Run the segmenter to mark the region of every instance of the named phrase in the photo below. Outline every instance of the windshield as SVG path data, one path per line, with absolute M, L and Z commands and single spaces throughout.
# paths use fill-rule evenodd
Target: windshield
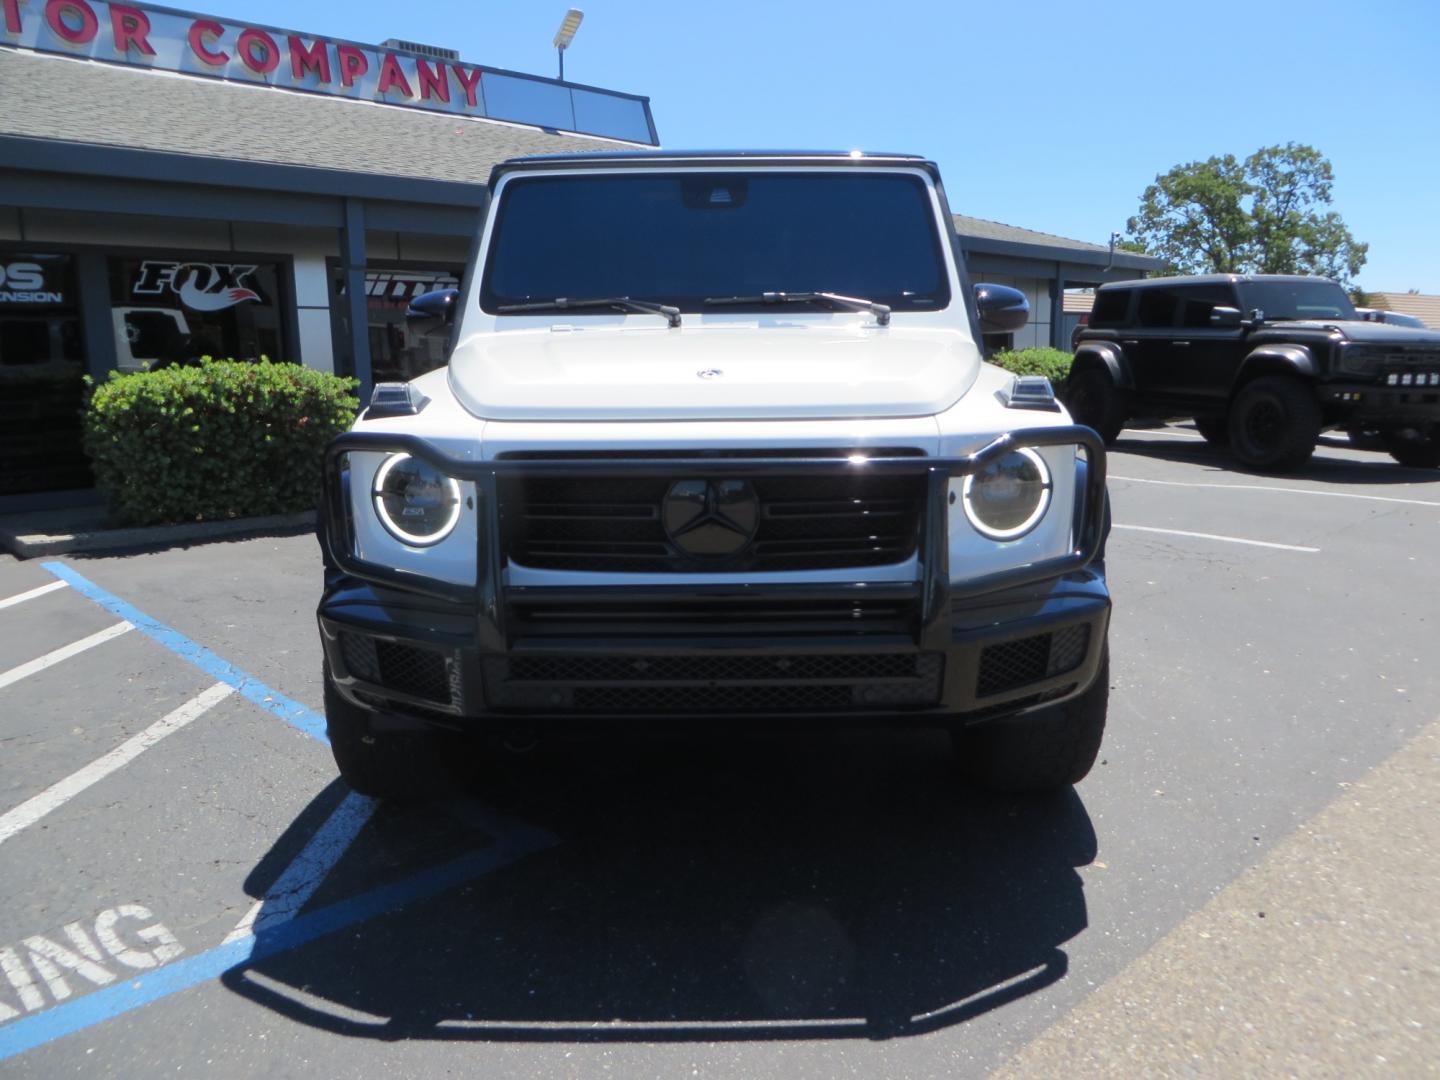
M 916 175 L 837 172 L 758 172 L 648 173 L 522 177 L 504 188 L 482 283 L 481 307 L 493 313 L 502 306 L 560 298 L 622 297 L 674 305 L 685 311 L 701 311 L 707 298 L 755 296 L 754 310 L 777 310 L 758 300 L 764 293 L 826 292 L 864 298 L 900 311 L 944 309 L 950 298 L 945 264 L 927 185 Z M 835 306 L 818 298 L 787 309 L 830 311 Z
M 1243 283 L 1246 307 L 1260 309 L 1267 320 L 1284 319 L 1332 319 L 1351 320 L 1359 318 L 1348 296 L 1338 284 L 1324 279 L 1285 281 L 1248 281 Z

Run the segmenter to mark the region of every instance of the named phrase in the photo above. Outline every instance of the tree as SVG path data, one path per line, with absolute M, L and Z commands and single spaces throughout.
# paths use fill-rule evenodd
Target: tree
M 1311 146 L 1293 143 L 1262 148 L 1240 162 L 1231 154 L 1176 166 L 1156 179 L 1142 194 L 1139 212 L 1128 220 L 1127 232 L 1150 253 L 1164 259 L 1171 272 L 1299 273 L 1326 276 L 1347 284 L 1365 264 L 1368 245 L 1355 241 L 1338 214 L 1321 208 L 1330 206 L 1333 174 L 1330 162 Z

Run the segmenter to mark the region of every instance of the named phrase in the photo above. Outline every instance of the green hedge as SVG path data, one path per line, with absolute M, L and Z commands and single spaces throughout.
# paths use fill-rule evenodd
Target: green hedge
M 989 357 L 989 361 L 1013 373 L 1023 375 L 1045 375 L 1058 387 L 1068 374 L 1072 359 L 1071 353 L 1051 348 L 1031 348 L 1014 351 L 1000 351 Z
M 85 411 L 85 444 L 98 486 L 116 514 L 133 524 L 209 520 L 288 512 L 312 508 L 317 504 L 322 450 L 331 438 L 349 428 L 357 412 L 356 381 L 286 363 L 206 359 L 198 365 L 118 375 L 92 389 Z

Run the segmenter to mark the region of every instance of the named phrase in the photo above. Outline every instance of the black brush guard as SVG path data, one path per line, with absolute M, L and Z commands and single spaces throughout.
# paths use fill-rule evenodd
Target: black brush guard
M 951 641 L 952 607 L 957 602 L 1056 579 L 1084 568 L 1097 557 L 1103 543 L 1106 472 L 1104 444 L 1093 430 L 1079 425 L 1038 428 L 1002 435 L 975 453 L 957 458 L 884 457 L 862 460 L 803 457 L 711 457 L 469 461 L 445 455 L 420 436 L 353 432 L 335 438 L 325 452 L 320 540 L 330 566 L 355 579 L 470 606 L 478 613 L 476 646 L 485 653 L 506 653 L 512 638 L 507 626 L 507 599 L 543 603 L 548 596 L 605 603 L 679 596 L 723 599 L 737 603 L 773 601 L 780 597 L 849 599 L 872 598 L 882 589 L 920 590 L 915 645 L 922 649 L 944 650 Z M 500 479 L 519 474 L 528 477 L 602 475 L 677 477 L 831 476 L 859 470 L 867 475 L 926 476 L 926 502 L 917 551 L 922 578 L 914 585 L 889 585 L 864 582 L 861 568 L 854 583 L 786 583 L 758 588 L 746 585 L 620 586 L 508 589 L 504 586 L 498 495 Z M 947 528 L 949 481 L 975 472 L 1019 447 L 1042 448 L 1074 445 L 1084 452 L 1087 464 L 1073 549 L 1062 556 L 965 581 L 951 582 Z M 355 558 L 350 500 L 342 477 L 344 456 L 353 452 L 407 453 L 458 479 L 474 482 L 480 547 L 474 586 L 454 585 Z

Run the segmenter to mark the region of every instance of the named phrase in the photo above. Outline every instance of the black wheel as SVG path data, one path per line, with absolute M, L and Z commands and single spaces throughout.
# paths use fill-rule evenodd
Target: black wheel
M 1285 472 L 1300 468 L 1313 453 L 1321 426 L 1321 412 L 1306 384 L 1288 376 L 1268 376 L 1254 380 L 1242 389 L 1232 405 L 1229 423 L 1230 443 L 1235 456 L 1247 467 L 1261 470 Z
M 339 772 L 348 785 L 359 794 L 395 801 L 412 801 L 420 799 L 434 788 L 438 763 L 423 737 L 392 733 L 370 734 L 367 713 L 344 699 L 333 686 L 327 667 L 324 671 L 324 697 L 327 733 Z
M 1100 668 L 1093 685 L 1083 694 L 1059 705 L 1009 720 L 995 721 L 953 733 L 958 764 L 967 781 L 993 791 L 1049 791 L 1076 784 L 1088 774 L 1097 756 L 1105 727 L 1108 705 L 1108 642 L 1102 653 Z
M 1127 404 L 1124 393 L 1115 386 L 1107 371 L 1092 367 L 1071 375 L 1066 379 L 1063 395 L 1064 401 L 1075 422 L 1093 428 L 1108 447 L 1117 439 L 1127 417 Z
M 1404 466 L 1427 469 L 1440 467 L 1440 432 L 1432 428 L 1427 434 L 1417 437 L 1405 438 L 1398 434 L 1387 434 L 1385 440 L 1386 448 L 1395 461 Z
M 1229 445 L 1229 430 L 1227 418 L 1222 417 L 1195 417 L 1194 422 L 1197 430 L 1211 446 L 1223 447 Z

